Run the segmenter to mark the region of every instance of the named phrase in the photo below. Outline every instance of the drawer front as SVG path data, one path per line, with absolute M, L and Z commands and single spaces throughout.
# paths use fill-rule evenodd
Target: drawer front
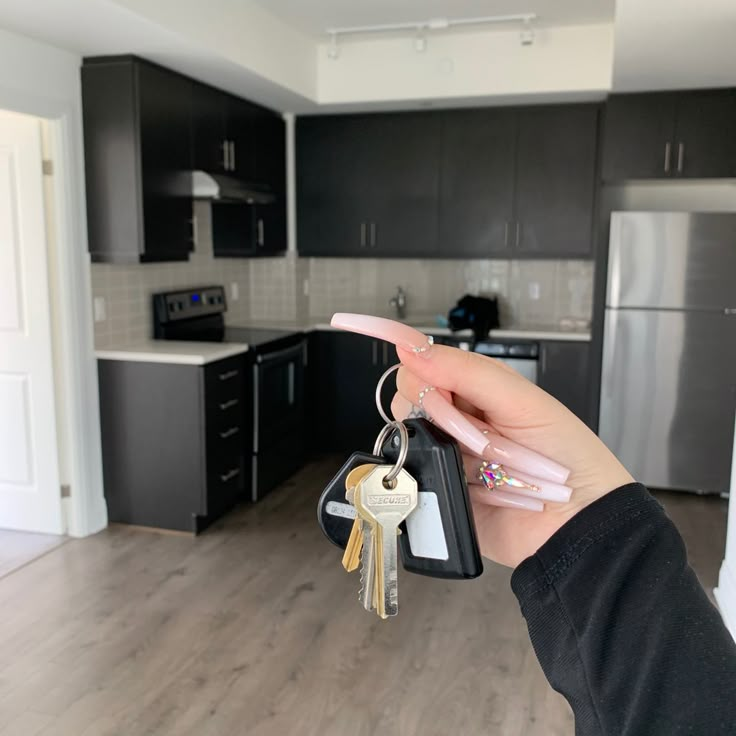
M 208 442 L 207 465 L 207 488 L 202 511 L 204 515 L 215 513 L 233 503 L 242 496 L 245 485 L 244 447 L 238 435 L 234 435 L 226 439 L 219 439 L 216 445 L 211 447 Z
M 211 364 L 205 368 L 205 399 L 208 411 L 211 409 L 225 411 L 243 403 L 245 374 L 245 359 L 242 355 Z

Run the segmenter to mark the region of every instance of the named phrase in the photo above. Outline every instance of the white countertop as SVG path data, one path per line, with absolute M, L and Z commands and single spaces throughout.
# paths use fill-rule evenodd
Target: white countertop
M 590 330 L 571 329 L 542 325 L 544 326 L 503 328 L 491 331 L 489 335 L 490 339 L 510 339 L 551 340 L 587 342 L 591 340 Z M 306 319 L 293 321 L 252 321 L 243 326 L 283 329 L 292 329 L 308 332 L 316 330 L 322 331 L 337 330 L 327 322 Z M 472 330 L 463 330 L 455 332 L 446 327 L 433 326 L 430 321 L 421 325 L 419 321 L 406 322 L 419 331 L 437 336 L 454 336 L 460 338 L 472 338 Z
M 248 345 L 243 343 L 223 343 L 157 340 L 149 340 L 113 348 L 99 349 L 95 351 L 96 359 L 177 364 L 203 365 L 237 355 L 248 351 Z

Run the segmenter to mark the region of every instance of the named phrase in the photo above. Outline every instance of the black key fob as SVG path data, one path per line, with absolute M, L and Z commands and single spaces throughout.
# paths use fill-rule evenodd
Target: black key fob
M 345 482 L 348 475 L 357 466 L 365 464 L 385 464 L 385 460 L 369 453 L 357 451 L 350 456 L 323 492 L 318 503 L 318 521 L 323 532 L 332 543 L 344 549 L 348 541 L 356 514 L 355 508 L 346 501 L 345 496 L 346 491 Z
M 404 467 L 417 482 L 419 490 L 418 506 L 402 526 L 403 534 L 398 538 L 403 565 L 410 572 L 439 578 L 470 579 L 482 574 L 483 566 L 478 544 L 473 512 L 469 496 L 460 449 L 454 439 L 440 428 L 423 418 L 405 419 L 409 437 L 409 449 Z M 399 453 L 399 433 L 395 430 L 387 439 L 382 448 L 386 462 L 394 463 Z

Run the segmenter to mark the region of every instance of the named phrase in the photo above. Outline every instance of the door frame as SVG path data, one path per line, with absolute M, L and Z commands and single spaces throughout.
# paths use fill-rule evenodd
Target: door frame
M 0 109 L 43 118 L 49 123 L 53 154 L 53 186 L 56 221 L 57 269 L 49 271 L 49 282 L 56 282 L 58 298 L 59 350 L 54 353 L 55 370 L 59 370 L 58 386 L 65 396 L 65 410 L 61 419 L 61 430 L 69 437 L 66 481 L 70 487 L 70 494 L 62 502 L 68 535 L 81 537 L 96 533 L 107 526 L 107 511 L 104 499 L 97 368 L 94 347 L 90 258 L 87 243 L 83 147 L 82 142 L 81 96 L 74 104 L 71 100 L 30 94 L 26 91 L 0 85 Z

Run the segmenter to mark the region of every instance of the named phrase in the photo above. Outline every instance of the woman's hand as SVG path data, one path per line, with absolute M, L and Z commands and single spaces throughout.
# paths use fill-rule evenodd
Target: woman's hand
M 402 365 L 397 378 L 398 392 L 391 406 L 395 417 L 401 420 L 419 408 L 461 443 L 482 554 L 495 561 L 514 567 L 531 555 L 580 510 L 611 490 L 633 481 L 632 477 L 596 435 L 564 406 L 504 364 L 490 358 L 441 345 L 432 346 L 425 335 L 402 323 L 364 315 L 336 314 L 332 322 L 333 326 L 394 342 Z M 499 463 L 509 482 L 499 482 L 489 490 L 479 477 L 482 462 Z

